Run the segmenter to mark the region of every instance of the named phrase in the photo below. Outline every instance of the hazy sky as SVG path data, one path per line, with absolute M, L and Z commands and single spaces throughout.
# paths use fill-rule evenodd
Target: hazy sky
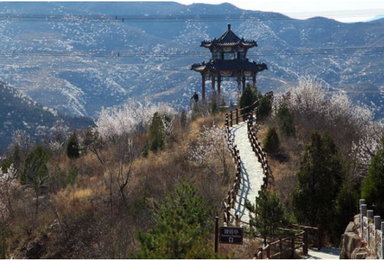
M 233 4 L 242 9 L 279 12 L 287 15 L 293 18 L 304 19 L 316 16 L 321 16 L 335 19 L 344 22 L 365 21 L 379 15 L 384 15 L 384 0 L 354 0 L 350 1 L 346 0 L 278 0 L 223 0 L 178 0 L 174 1 L 184 4 L 201 3 L 219 4 L 225 2 Z

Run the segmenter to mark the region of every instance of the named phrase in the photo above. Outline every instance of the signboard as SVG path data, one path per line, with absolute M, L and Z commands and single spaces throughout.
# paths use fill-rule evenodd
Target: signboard
M 235 227 L 220 227 L 220 234 L 219 239 L 220 243 L 237 244 L 243 244 L 243 228 Z

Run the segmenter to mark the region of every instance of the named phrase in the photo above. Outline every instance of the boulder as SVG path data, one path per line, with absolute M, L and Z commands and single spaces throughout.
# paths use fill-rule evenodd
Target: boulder
M 357 258 L 352 256 L 352 254 L 356 248 L 360 248 L 362 243 L 361 239 L 354 231 L 355 222 L 350 222 L 346 229 L 344 234 L 342 235 L 340 249 L 340 259 L 346 259 Z
M 367 248 L 360 247 L 358 248 L 357 248 L 352 252 L 351 257 L 351 258 L 356 259 L 366 259 L 368 255 L 368 253 L 366 249 Z

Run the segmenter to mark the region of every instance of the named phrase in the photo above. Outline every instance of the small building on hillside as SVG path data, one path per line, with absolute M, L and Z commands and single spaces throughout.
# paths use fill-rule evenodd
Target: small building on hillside
M 267 69 L 267 65 L 264 63 L 260 64 L 255 62 L 250 62 L 247 57 L 247 51 L 257 45 L 256 41 L 252 40 L 253 41 L 244 40 L 244 38 L 239 38 L 231 29 L 231 25 L 228 23 L 228 29 L 220 38 L 209 41 L 203 41 L 200 46 L 210 49 L 211 55 L 209 62 L 196 63 L 191 66 L 191 70 L 201 73 L 202 79 L 201 91 L 202 99 L 205 100 L 205 80 L 211 80 L 212 84 L 212 91 L 216 91 L 215 85 L 217 81 L 217 93 L 220 94 L 221 90 L 221 82 L 224 80 L 236 80 L 238 85 L 238 90 L 244 89 L 246 82 L 252 80 L 254 86 L 256 86 L 256 74 L 261 71 Z

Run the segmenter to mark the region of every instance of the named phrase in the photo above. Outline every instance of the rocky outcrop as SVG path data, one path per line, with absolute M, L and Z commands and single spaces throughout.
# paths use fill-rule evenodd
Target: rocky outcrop
M 361 257 L 361 255 L 362 251 L 356 249 L 361 249 L 362 244 L 362 240 L 361 239 L 355 231 L 356 229 L 356 223 L 354 222 L 350 222 L 341 238 L 341 244 L 340 246 L 341 250 L 340 255 L 340 259 L 354 259 L 358 258 L 357 256 Z

